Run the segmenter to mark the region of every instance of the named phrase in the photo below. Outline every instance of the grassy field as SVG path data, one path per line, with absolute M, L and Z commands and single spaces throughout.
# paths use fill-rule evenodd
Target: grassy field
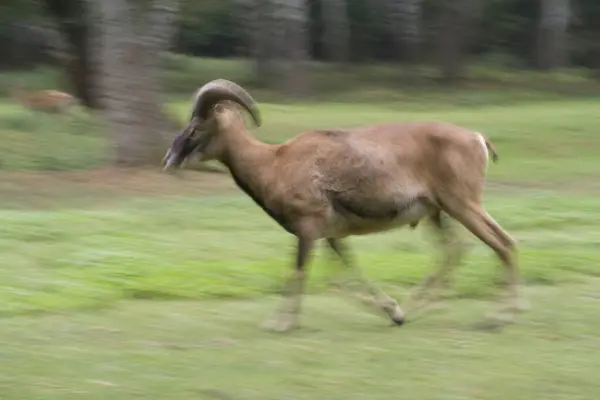
M 311 267 L 309 288 L 302 329 L 282 337 L 262 331 L 258 325 L 275 311 L 283 278 L 291 264 L 295 241 L 234 187 L 227 175 L 186 171 L 183 181 L 152 171 L 120 171 L 97 167 L 106 159 L 107 143 L 83 115 L 74 121 L 37 119 L 7 102 L 0 105 L 0 153 L 5 171 L 0 174 L 0 320 L 0 399 L 7 399 L 246 399 L 386 399 L 393 397 L 416 399 L 593 399 L 600 395 L 600 343 L 598 315 L 600 280 L 600 230 L 600 177 L 599 99 L 526 99 L 525 93 L 494 106 L 484 104 L 494 93 L 473 91 L 454 94 L 458 104 L 410 97 L 375 103 L 263 104 L 265 125 L 255 133 L 265 140 L 277 143 L 306 128 L 347 126 L 380 121 L 426 119 L 450 120 L 489 134 L 500 154 L 499 164 L 490 166 L 486 209 L 520 241 L 522 271 L 532 309 L 514 326 L 495 336 L 468 329 L 492 307 L 499 270 L 492 253 L 475 239 L 467 260 L 457 272 L 454 295 L 438 310 L 402 328 L 391 328 L 385 319 L 372 315 L 328 290 L 328 284 L 342 270 L 320 246 Z M 401 300 L 409 287 L 429 272 L 436 254 L 426 229 L 406 230 L 349 240 L 367 276 Z M 183 119 L 189 104 L 176 100 L 169 109 Z

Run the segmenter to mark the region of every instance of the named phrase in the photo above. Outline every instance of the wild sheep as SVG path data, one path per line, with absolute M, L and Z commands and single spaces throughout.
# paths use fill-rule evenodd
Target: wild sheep
M 351 261 L 341 242 L 344 237 L 385 231 L 407 225 L 414 227 L 423 219 L 428 219 L 437 232 L 445 251 L 442 263 L 429 278 L 425 279 L 409 299 L 409 304 L 423 306 L 429 289 L 437 289 L 460 259 L 462 252 L 452 228 L 454 218 L 497 253 L 507 273 L 508 305 L 486 322 L 486 326 L 500 327 L 513 318 L 520 307 L 519 278 L 514 240 L 494 221 L 481 204 L 489 155 L 496 161 L 497 154 L 489 140 L 483 135 L 451 124 L 436 122 L 386 123 L 348 129 L 316 130 L 305 132 L 281 144 L 266 144 L 253 137 L 248 130 L 240 106 L 250 114 L 256 126 L 261 126 L 261 117 L 256 103 L 249 93 L 233 82 L 219 79 L 207 83 L 196 92 L 189 124 L 174 139 L 163 160 L 164 170 L 180 167 L 187 157 L 198 155 L 201 160 L 217 159 L 228 168 L 236 184 L 289 233 L 297 236 L 297 251 L 294 271 L 287 284 L 287 291 L 278 316 L 270 325 L 272 329 L 284 331 L 297 326 L 307 262 L 315 241 L 323 238 L 348 268 L 352 269 L 378 309 L 385 311 L 396 325 L 404 322 L 405 314 L 394 300 L 362 278 L 359 270 Z
M 29 92 L 25 91 L 21 86 L 15 86 L 11 88 L 11 95 L 14 100 L 30 110 L 51 113 L 66 113 L 71 111 L 73 106 L 77 103 L 76 99 L 71 95 L 64 92 L 53 90 L 45 90 Z

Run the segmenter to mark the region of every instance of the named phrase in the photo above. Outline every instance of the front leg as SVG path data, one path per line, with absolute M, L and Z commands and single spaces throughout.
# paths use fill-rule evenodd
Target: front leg
M 384 311 L 396 325 L 402 325 L 404 322 L 404 313 L 396 301 L 389 296 L 382 290 L 369 281 L 364 277 L 360 268 L 351 259 L 349 253 L 340 240 L 328 237 L 327 242 L 333 252 L 339 257 L 346 268 L 350 270 L 359 284 L 359 289 L 366 297 L 357 295 L 349 286 L 347 283 L 341 283 L 341 289 L 345 292 L 356 298 L 369 307 Z
M 296 259 L 294 269 L 287 281 L 284 294 L 284 298 L 280 307 L 278 314 L 274 320 L 267 322 L 265 328 L 275 331 L 284 332 L 299 327 L 298 318 L 301 308 L 301 304 L 306 278 L 306 267 L 314 242 L 314 240 L 299 235 L 297 244 Z

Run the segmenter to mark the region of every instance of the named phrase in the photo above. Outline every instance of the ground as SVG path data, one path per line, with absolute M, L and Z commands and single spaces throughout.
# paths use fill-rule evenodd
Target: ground
M 270 313 L 277 300 L 269 297 L 253 301 L 128 301 L 106 310 L 31 317 L 20 317 L 5 321 L 0 330 L 1 351 L 0 390 L 3 399 L 205 399 L 209 400 L 266 399 L 388 399 L 392 397 L 419 399 L 527 400 L 532 398 L 555 399 L 592 399 L 600 395 L 600 385 L 597 380 L 600 343 L 597 320 L 600 282 L 591 280 L 585 284 L 530 288 L 527 293 L 535 306 L 520 323 L 498 335 L 471 331 L 467 326 L 490 305 L 476 300 L 453 300 L 444 310 L 401 328 L 391 327 L 384 319 L 362 312 L 337 297 L 322 295 L 308 297 L 303 320 L 306 328 L 285 336 L 266 333 L 257 327 L 256 322 Z
M 304 129 L 336 127 L 390 120 L 438 119 L 455 122 L 486 133 L 498 148 L 500 163 L 490 165 L 485 207 L 519 241 L 521 269 L 531 309 L 500 334 L 482 333 L 469 328 L 494 307 L 500 270 L 491 252 L 474 239 L 468 257 L 457 272 L 453 293 L 439 308 L 402 327 L 392 327 L 384 317 L 370 314 L 327 288 L 342 269 L 320 245 L 310 269 L 310 283 L 302 318 L 303 328 L 286 336 L 268 333 L 258 327 L 276 308 L 282 280 L 291 265 L 294 241 L 233 185 L 227 174 L 187 171 L 181 180 L 158 171 L 121 171 L 99 166 L 105 142 L 93 132 L 80 133 L 84 119 L 62 126 L 31 120 L 28 113 L 8 104 L 0 105 L 4 141 L 0 145 L 4 171 L 0 175 L 0 343 L 0 399 L 141 398 L 180 399 L 385 399 L 396 396 L 414 399 L 591 399 L 600 395 L 598 316 L 600 217 L 599 119 L 597 99 L 577 99 L 521 101 L 499 106 L 439 105 L 411 107 L 407 99 L 398 102 L 353 104 L 263 105 L 265 125 L 255 133 L 267 141 L 278 142 Z M 399 300 L 431 269 L 436 253 L 425 226 L 348 240 L 367 276 Z M 59 170 L 85 166 L 89 170 L 32 172 L 41 163 Z M 189 105 L 175 101 L 171 110 L 183 117 Z

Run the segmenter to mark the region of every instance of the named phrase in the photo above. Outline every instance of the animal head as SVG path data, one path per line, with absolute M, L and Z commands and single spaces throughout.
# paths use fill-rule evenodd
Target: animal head
M 191 155 L 198 155 L 202 161 L 217 158 L 222 154 L 225 146 L 225 136 L 228 132 L 245 129 L 243 114 L 240 107 L 248 112 L 257 126 L 261 126 L 261 117 L 256 102 L 248 92 L 234 82 L 222 79 L 217 79 L 204 85 L 196 92 L 190 120 L 186 127 L 178 134 L 174 138 L 163 159 L 164 170 L 174 167 L 180 167 Z

